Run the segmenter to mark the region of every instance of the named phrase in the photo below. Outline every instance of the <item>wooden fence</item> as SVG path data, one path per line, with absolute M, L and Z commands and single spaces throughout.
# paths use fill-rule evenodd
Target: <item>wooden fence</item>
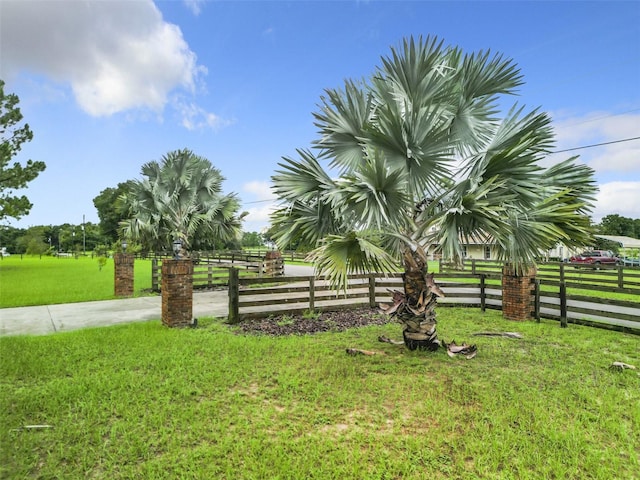
M 215 252 L 211 253 L 203 253 L 193 256 L 194 263 L 193 282 L 193 288 L 199 289 L 219 287 L 228 285 L 229 269 L 241 269 L 264 282 L 264 277 L 276 277 L 284 275 L 284 262 L 282 258 L 269 259 L 257 255 L 238 252 Z M 160 291 L 161 279 L 161 258 L 152 258 L 152 291 Z
M 307 257 L 308 253 L 303 253 L 291 250 L 286 250 L 284 251 L 280 251 L 282 256 L 285 261 L 304 261 Z M 259 250 L 250 250 L 253 255 L 261 256 L 265 257 L 270 250 L 264 249 Z
M 569 321 L 583 323 L 592 323 L 635 330 L 640 328 L 640 268 L 634 267 L 612 266 L 602 267 L 597 270 L 561 263 L 557 264 L 541 264 L 538 269 L 535 293 L 537 315 L 547 318 L 559 319 L 564 325 Z M 624 300 L 609 298 L 614 294 L 623 294 L 630 300 Z
M 546 284 L 552 285 L 556 282 L 566 282 L 568 288 L 576 288 L 586 290 L 597 290 L 601 292 L 610 292 L 634 294 L 640 295 L 640 267 L 631 267 L 611 265 L 602 265 L 597 268 L 580 266 L 559 262 L 540 263 L 537 268 L 537 278 L 541 280 Z M 462 272 L 476 274 L 501 275 L 503 264 L 495 261 L 470 259 L 464 262 L 461 270 L 455 269 L 450 265 L 440 261 L 440 273 Z
M 289 313 L 299 313 L 309 310 L 313 311 L 332 310 L 362 306 L 375 307 L 378 303 L 390 301 L 391 295 L 390 290 L 402 290 L 402 280 L 399 274 L 386 276 L 381 274 L 359 275 L 349 275 L 347 291 L 338 293 L 324 280 L 313 277 L 282 277 L 269 280 L 270 286 L 260 286 L 262 279 L 240 278 L 237 269 L 230 269 L 229 274 L 229 322 L 236 323 L 248 318 Z M 532 285 L 531 313 L 534 318 L 547 318 L 560 320 L 561 324 L 572 323 L 582 323 L 640 333 L 640 294 L 636 301 L 617 300 L 567 293 L 567 286 L 598 290 L 596 284 L 572 282 L 561 281 L 541 275 Z M 482 309 L 502 309 L 501 273 L 478 273 L 466 272 L 442 272 L 435 277 L 446 296 L 438 302 L 443 305 L 476 307 Z M 623 282 L 625 292 L 635 292 L 635 288 L 630 288 L 635 281 L 627 280 Z M 636 273 L 625 273 L 622 278 L 640 278 L 640 270 Z M 605 284 L 600 292 L 619 291 L 620 287 L 609 287 Z

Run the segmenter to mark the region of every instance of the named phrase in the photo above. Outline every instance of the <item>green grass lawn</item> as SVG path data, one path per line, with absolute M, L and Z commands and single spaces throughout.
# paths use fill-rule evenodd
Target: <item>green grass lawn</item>
M 158 321 L 36 337 L 0 337 L 0 478 L 83 479 L 502 479 L 640 479 L 640 378 L 635 370 L 614 371 L 607 368 L 614 360 L 640 366 L 639 337 L 574 325 L 561 330 L 556 322 L 508 322 L 493 310 L 481 315 L 476 309 L 439 308 L 440 336 L 447 340 L 472 341 L 480 348 L 475 360 L 450 359 L 445 352 L 421 353 L 377 342 L 378 335 L 401 336 L 398 324 L 310 336 L 278 338 L 236 335 L 217 319 L 203 319 L 201 329 L 167 330 Z M 524 339 L 473 337 L 478 331 L 519 331 Z M 344 353 L 347 346 L 375 350 L 385 355 L 351 357 Z M 48 425 L 52 428 L 21 429 L 24 425 Z
M 100 269 L 98 259 L 89 257 L 67 258 L 28 256 L 13 255 L 0 260 L 0 307 L 8 307 L 51 304 L 110 299 L 114 299 L 114 263 L 112 258 L 107 259 L 106 265 Z M 134 268 L 134 283 L 135 295 L 143 295 L 144 291 L 151 288 L 151 260 L 136 260 Z

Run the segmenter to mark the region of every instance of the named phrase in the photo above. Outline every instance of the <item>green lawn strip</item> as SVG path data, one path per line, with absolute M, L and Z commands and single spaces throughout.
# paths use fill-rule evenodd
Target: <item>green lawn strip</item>
M 640 379 L 635 370 L 613 371 L 607 367 L 615 360 L 640 366 L 637 336 L 573 325 L 561 330 L 555 322 L 507 322 L 496 312 L 480 313 L 473 309 L 440 308 L 440 337 L 478 343 L 479 353 L 474 360 L 450 359 L 443 350 L 435 353 L 410 352 L 401 347 L 376 342 L 378 335 L 401 336 L 398 324 L 302 337 L 237 336 L 217 319 L 201 319 L 202 329 L 168 330 L 157 321 L 44 336 L 0 338 L 0 403 L 0 478 L 217 478 L 226 479 L 372 478 L 435 479 L 464 478 L 640 478 Z M 478 331 L 519 331 L 523 340 L 471 336 Z M 345 355 L 348 346 L 386 353 L 370 357 Z M 47 430 L 13 430 L 33 423 L 53 426 Z
M 114 259 L 108 259 L 104 267 L 99 267 L 98 259 L 89 257 L 67 258 L 24 256 L 13 255 L 0 261 L 0 307 L 8 307 L 64 303 L 110 299 L 114 299 Z M 146 294 L 151 287 L 151 260 L 136 260 L 134 270 L 134 294 L 137 296 Z
M 107 263 L 100 269 L 98 259 L 89 257 L 65 258 L 30 256 L 13 255 L 0 261 L 0 308 L 67 303 L 114 299 L 114 266 L 113 259 L 107 259 Z M 151 294 L 151 260 L 136 259 L 134 267 L 134 296 L 141 296 Z M 213 286 L 228 285 L 228 268 L 213 268 L 211 276 Z M 207 273 L 194 276 L 194 288 L 199 288 L 209 281 Z M 257 277 L 255 272 L 240 270 L 240 277 Z

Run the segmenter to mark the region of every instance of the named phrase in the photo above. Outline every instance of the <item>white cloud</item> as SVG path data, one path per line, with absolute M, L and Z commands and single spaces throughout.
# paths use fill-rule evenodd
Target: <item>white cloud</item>
M 249 213 L 245 218 L 244 231 L 260 231 L 270 224 L 270 215 L 276 207 L 277 196 L 273 193 L 269 182 L 259 181 L 251 181 L 242 186 L 242 191 L 252 194 L 254 200 L 246 202 L 244 210 Z
M 70 84 L 77 103 L 84 111 L 93 116 L 105 116 L 132 109 L 147 109 L 161 113 L 171 92 L 176 89 L 194 93 L 199 76 L 206 74 L 206 68 L 198 66 L 196 56 L 186 43 L 178 26 L 165 22 L 152 0 L 122 1 L 20 1 L 8 0 L 2 2 L 0 20 L 0 75 L 5 79 L 23 72 L 41 74 L 58 82 Z
M 606 172 L 611 171 L 615 172 L 635 174 L 640 176 L 640 141 L 635 141 L 634 143 L 630 142 L 626 145 L 622 143 L 612 145 L 604 146 L 602 150 L 588 160 L 588 164 L 598 172 Z
M 204 4 L 204 0 L 183 0 L 184 3 L 187 8 L 196 16 L 197 16 L 201 13 L 202 9 L 202 5 Z
M 620 142 L 607 145 L 581 149 L 561 154 L 567 156 L 579 154 L 582 161 L 595 169 L 598 173 L 611 172 L 640 172 L 640 141 L 618 141 L 640 136 L 640 114 L 627 114 L 615 115 L 605 112 L 593 112 L 583 116 L 564 118 L 554 123 L 558 144 L 558 150 L 580 147 L 608 142 Z
M 596 207 L 593 216 L 594 221 L 598 223 L 604 215 L 615 214 L 634 219 L 640 219 L 640 181 L 614 181 L 607 183 L 601 184 L 599 193 L 596 200 Z
M 246 219 L 249 222 L 260 224 L 270 224 L 270 216 L 274 209 L 274 204 L 266 204 L 268 205 L 256 206 L 243 210 L 248 212 Z
M 559 119 L 553 123 L 557 136 L 557 150 L 580 147 L 609 142 L 614 143 L 560 153 L 549 158 L 556 162 L 574 155 L 580 155 L 580 161 L 594 168 L 600 190 L 596 198 L 595 207 L 592 215 L 595 222 L 599 222 L 604 215 L 617 214 L 631 218 L 640 218 L 640 140 L 619 141 L 636 137 L 640 135 L 640 115 L 635 113 L 614 114 L 610 112 L 598 111 L 579 116 L 555 115 Z
M 211 129 L 215 131 L 219 129 L 234 124 L 235 120 L 224 119 L 214 113 L 208 112 L 193 102 L 186 100 L 180 96 L 175 96 L 172 101 L 172 105 L 181 117 L 181 124 L 188 130 L 199 130 L 207 128 Z
M 242 186 L 243 191 L 253 194 L 256 198 L 257 201 L 268 200 L 273 200 L 275 201 L 277 197 L 274 193 L 269 182 L 261 181 L 252 181 L 246 183 Z

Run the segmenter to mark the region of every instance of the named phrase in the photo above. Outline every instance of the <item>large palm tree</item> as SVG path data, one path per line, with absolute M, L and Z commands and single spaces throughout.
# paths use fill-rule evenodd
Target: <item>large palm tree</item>
M 469 238 L 489 238 L 497 243 L 499 257 L 520 274 L 534 264 L 539 253 L 561 241 L 568 245 L 583 245 L 590 237 L 588 214 L 596 190 L 592 170 L 572 158 L 545 168 L 546 158 L 553 147 L 551 120 L 545 113 L 513 107 L 500 119 L 498 105 L 522 83 L 522 76 L 513 61 L 485 52 L 465 54 L 458 48 L 446 46 L 436 38 L 408 39 L 392 50 L 368 81 L 346 81 L 342 89 L 328 89 L 314 117 L 320 133 L 313 150 L 299 150 L 297 158 L 284 158 L 273 178 L 274 190 L 283 203 L 271 217 L 276 241 L 281 247 L 296 239 L 315 247 L 311 254 L 317 269 L 338 287 L 345 286 L 347 273 L 394 270 L 401 259 L 404 269 L 404 291 L 398 294 L 388 312 L 396 314 L 404 326 L 405 342 L 409 348 L 438 348 L 438 343 L 434 305 L 441 292 L 427 270 L 426 246 L 439 243 L 444 257 L 459 264 L 462 259 L 461 242 Z
M 133 181 L 130 190 L 121 199 L 129 210 L 130 218 L 120 223 L 124 236 L 138 240 L 146 246 L 157 251 L 169 249 L 173 241 L 179 238 L 186 252 L 195 245 L 206 244 L 214 239 L 225 241 L 236 239 L 240 236 L 241 218 L 238 214 L 239 204 L 235 194 L 223 195 L 221 185 L 224 178 L 219 170 L 211 165 L 210 161 L 185 149 L 170 152 L 163 157 L 160 163 L 153 161 L 144 164 L 140 170 L 144 179 Z

